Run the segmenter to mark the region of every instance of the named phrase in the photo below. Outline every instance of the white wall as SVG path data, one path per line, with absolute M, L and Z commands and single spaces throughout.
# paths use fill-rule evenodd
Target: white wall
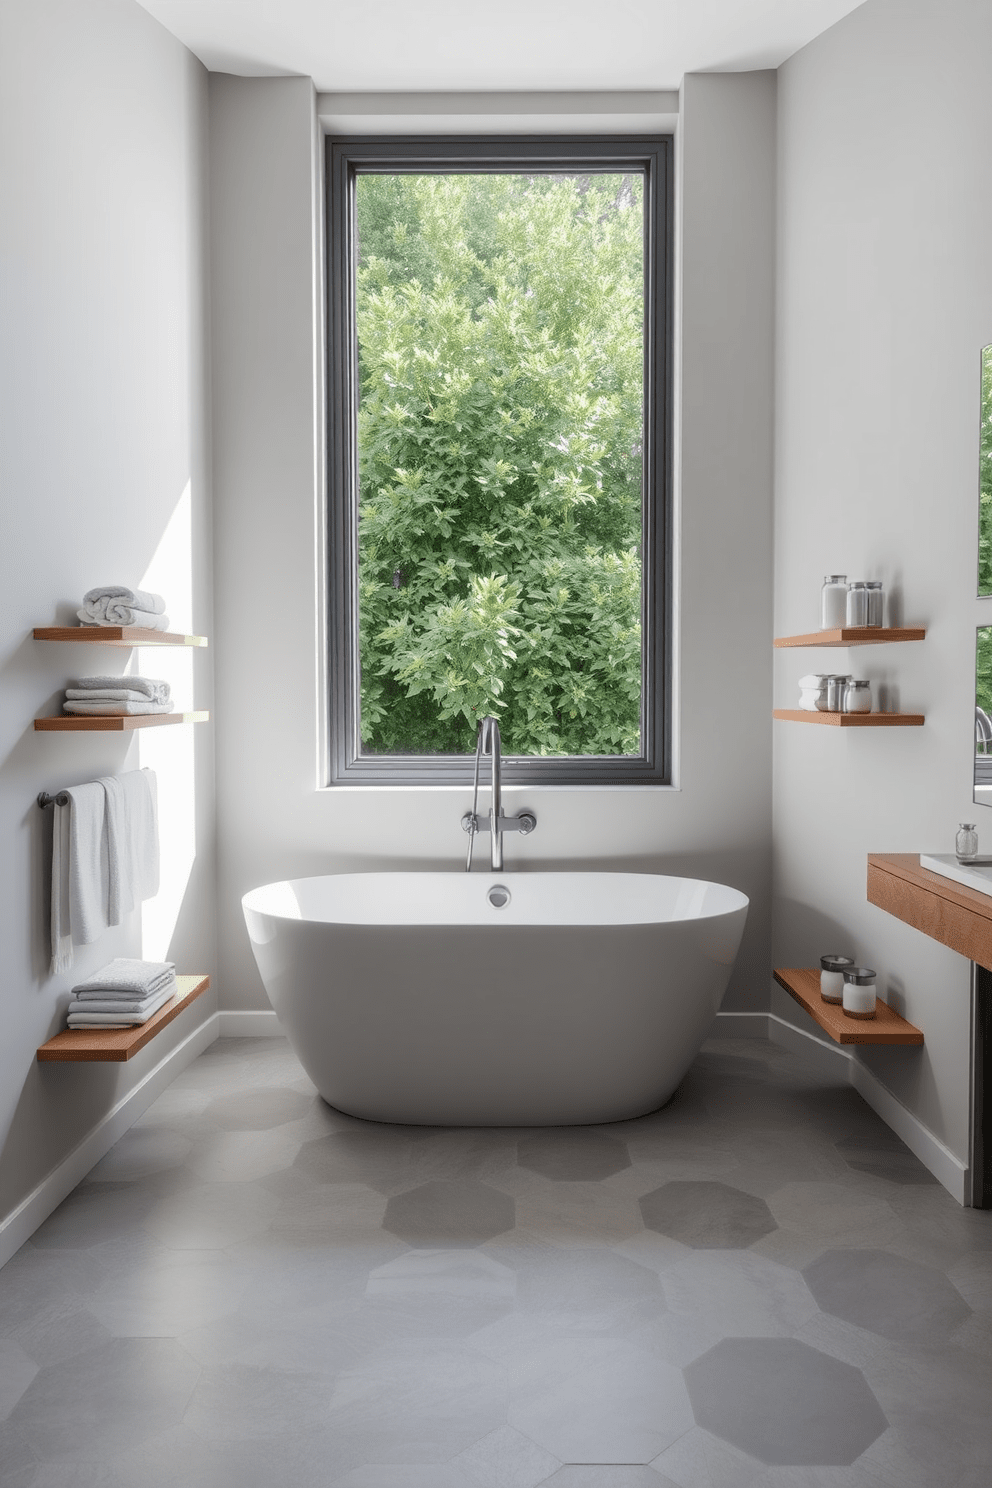
M 924 623 L 925 643 L 865 650 L 778 652 L 775 701 L 794 707 L 796 678 L 810 670 L 851 670 L 885 689 L 885 706 L 927 714 L 923 729 L 846 731 L 775 724 L 775 965 L 810 965 L 823 951 L 849 952 L 879 971 L 881 992 L 925 1032 L 924 1049 L 858 1051 L 870 1071 L 963 1163 L 967 1157 L 969 963 L 865 902 L 866 853 L 948 851 L 959 820 L 977 818 L 986 849 L 992 846 L 992 816 L 971 804 L 975 624 L 992 622 L 992 604 L 976 602 L 979 348 L 992 340 L 992 200 L 987 177 L 989 59 L 992 54 L 992 6 L 973 0 L 870 0 L 784 65 L 779 75 L 777 378 L 775 538 L 775 633 L 809 632 L 818 625 L 818 588 L 826 572 L 884 579 L 891 596 L 888 623 Z M 776 988 L 772 1007 L 797 1024 L 803 1017 Z
M 169 955 L 186 971 L 212 971 L 214 886 L 211 726 L 163 729 L 139 743 L 107 734 L 35 734 L 32 719 L 60 711 L 61 691 L 72 674 L 123 670 L 129 653 L 105 648 L 49 645 L 31 639 L 32 626 L 71 622 L 84 590 L 100 582 L 163 583 L 178 627 L 209 631 L 211 594 L 205 319 L 206 73 L 198 62 L 131 0 L 34 0 L 0 9 L 0 426 L 4 564 L 0 596 L 0 922 L 3 1035 L 0 1041 L 0 1224 L 73 1151 L 211 1008 L 205 997 L 127 1065 L 37 1065 L 34 1050 L 63 1024 L 69 985 L 116 955 Z M 147 762 L 159 771 L 168 872 L 160 899 L 78 955 L 73 972 L 53 979 L 48 972 L 47 907 L 51 820 L 34 805 L 37 794 Z M 197 703 L 209 707 L 210 658 L 138 653 L 146 675 L 175 675 L 181 701 Z
M 256 1010 L 266 1006 L 241 919 L 239 896 L 252 886 L 285 876 L 381 867 L 460 867 L 466 843 L 458 821 L 471 802 L 465 790 L 318 789 L 319 677 L 320 344 L 314 307 L 317 226 L 315 100 L 309 79 L 211 78 L 212 325 L 218 696 L 219 901 L 223 1005 Z M 727 1005 L 766 1007 L 769 960 L 771 623 L 771 455 L 775 77 L 762 74 L 686 78 L 680 138 L 682 292 L 680 445 L 681 449 L 680 790 L 532 790 L 512 792 L 514 810 L 527 799 L 540 816 L 536 833 L 507 844 L 510 867 L 568 866 L 696 873 L 737 885 L 753 898 L 747 936 Z

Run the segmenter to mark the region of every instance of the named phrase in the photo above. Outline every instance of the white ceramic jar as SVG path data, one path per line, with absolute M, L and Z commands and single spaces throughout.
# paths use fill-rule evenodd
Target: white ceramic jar
M 864 967 L 853 967 L 843 973 L 843 1010 L 846 1016 L 862 1020 L 873 1019 L 876 1015 L 876 974 L 874 970 Z
M 841 1004 L 843 1000 L 844 986 L 844 972 L 854 966 L 853 958 L 833 954 L 820 957 L 820 991 L 822 1000 L 829 1003 Z

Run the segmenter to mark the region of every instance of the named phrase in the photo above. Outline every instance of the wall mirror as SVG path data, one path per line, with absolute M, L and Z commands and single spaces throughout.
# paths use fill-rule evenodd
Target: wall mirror
M 992 806 L 992 625 L 978 627 L 976 633 L 976 696 L 975 719 L 974 795 L 974 803 Z
M 980 491 L 978 593 L 980 597 L 992 595 L 992 345 L 982 348 L 981 360 L 980 449 L 979 453 Z

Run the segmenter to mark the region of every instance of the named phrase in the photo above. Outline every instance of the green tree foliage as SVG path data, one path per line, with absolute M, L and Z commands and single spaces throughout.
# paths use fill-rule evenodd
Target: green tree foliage
M 620 176 L 366 175 L 358 177 L 359 571 L 362 742 L 375 753 L 463 753 L 473 748 L 478 717 L 498 715 L 507 752 L 537 756 L 638 753 L 641 685 L 641 471 L 643 340 L 641 179 Z
M 982 356 L 981 430 L 980 437 L 980 518 L 979 541 L 979 595 L 992 595 L 992 345 L 983 349 Z

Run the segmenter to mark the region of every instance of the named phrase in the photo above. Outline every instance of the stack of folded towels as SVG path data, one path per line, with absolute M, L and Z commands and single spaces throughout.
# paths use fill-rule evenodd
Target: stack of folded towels
M 175 964 L 153 962 L 124 958 L 118 958 L 73 988 L 68 1010 L 68 1028 L 120 1028 L 143 1024 L 176 993 Z
M 75 685 L 66 688 L 63 710 L 66 714 L 109 716 L 168 713 L 173 710 L 170 684 L 163 680 L 127 675 L 80 677 Z
M 125 626 L 167 631 L 169 627 L 169 619 L 165 612 L 165 602 L 162 596 L 152 592 L 133 589 L 123 586 L 110 585 L 92 589 L 84 595 L 83 606 L 76 612 L 82 624 L 98 626 Z

